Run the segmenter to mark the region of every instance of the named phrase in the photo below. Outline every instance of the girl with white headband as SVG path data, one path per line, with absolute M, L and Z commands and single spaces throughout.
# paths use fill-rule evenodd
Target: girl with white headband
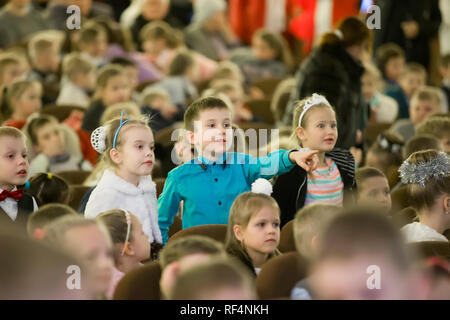
M 101 164 L 107 168 L 90 196 L 84 213 L 86 217 L 92 218 L 107 210 L 116 209 L 129 210 L 142 222 L 143 229 L 154 249 L 162 244 L 162 238 L 158 223 L 158 218 L 156 194 L 156 186 L 151 177 L 154 160 L 154 142 L 153 133 L 145 121 L 130 119 L 123 110 L 121 118 L 112 120 L 94 131 L 91 136 L 91 142 L 95 150 L 102 154 Z M 152 250 L 152 254 L 156 254 L 156 250 Z
M 293 120 L 295 125 L 293 135 L 298 141 L 302 148 L 300 152 L 306 149 L 318 150 L 318 169 L 308 173 L 300 167 L 294 168 L 286 174 L 279 176 L 274 186 L 273 196 L 277 201 L 281 210 L 281 226 L 294 218 L 296 212 L 304 206 L 316 202 L 326 203 L 341 206 L 347 201 L 352 199 L 349 192 L 354 187 L 354 179 L 355 163 L 352 154 L 347 150 L 334 148 L 338 137 L 336 114 L 333 108 L 324 96 L 315 93 L 310 97 L 296 102 Z

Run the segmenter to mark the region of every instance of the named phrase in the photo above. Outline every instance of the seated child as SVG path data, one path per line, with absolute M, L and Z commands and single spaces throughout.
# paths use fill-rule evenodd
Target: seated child
M 173 240 L 168 242 L 166 246 L 160 251 L 159 262 L 161 269 L 160 287 L 162 298 L 166 298 L 170 297 L 173 287 L 177 280 L 179 274 L 196 265 L 207 261 L 215 257 L 225 257 L 226 255 L 223 245 L 219 242 L 204 236 L 192 235 Z
M 252 46 L 250 51 L 243 49 L 237 49 L 232 55 L 230 60 L 238 65 L 241 69 L 245 78 L 245 82 L 247 86 L 251 85 L 256 80 L 267 78 L 282 78 L 288 74 L 292 66 L 293 59 L 289 50 L 287 43 L 281 35 L 264 29 L 259 29 L 254 35 L 252 41 Z
M 199 225 L 210 224 L 227 224 L 229 210 L 236 196 L 250 189 L 251 184 L 257 179 L 261 177 L 268 179 L 291 170 L 296 163 L 308 171 L 315 168 L 316 164 L 314 156 L 317 152 L 305 152 L 278 150 L 265 157 L 256 158 L 243 154 L 226 152 L 232 147 L 232 115 L 229 106 L 219 98 L 209 97 L 195 100 L 185 112 L 184 122 L 189 143 L 194 146 L 196 151 L 195 158 L 170 171 L 166 180 L 163 191 L 158 200 L 159 224 L 163 237 L 164 244 L 167 240 L 167 233 L 180 204 L 183 199 L 183 228 Z M 215 195 L 205 198 L 205 193 Z
M 394 99 L 381 93 L 382 81 L 381 75 L 378 69 L 372 63 L 365 63 L 365 71 L 361 79 L 362 84 L 362 88 L 366 103 L 370 104 L 370 116 L 369 121 L 379 123 L 393 123 L 397 119 L 398 111 L 398 104 Z
M 68 205 L 71 197 L 71 195 L 68 183 L 62 178 L 56 175 L 49 173 L 38 173 L 29 180 L 29 184 L 28 193 L 34 197 L 39 207 L 51 203 L 56 203 Z
M 170 63 L 171 63 L 176 54 L 176 50 L 184 46 L 183 34 L 179 30 L 172 28 L 169 24 L 164 21 L 155 20 L 147 24 L 140 32 L 140 37 L 145 59 L 156 66 L 166 74 L 169 72 Z M 201 54 L 194 51 L 192 53 L 199 70 L 199 81 L 205 81 L 210 79 L 217 67 L 217 62 L 206 57 Z
M 101 117 L 106 108 L 114 104 L 119 103 L 127 102 L 131 100 L 131 90 L 123 68 L 121 66 L 110 64 L 99 70 L 97 79 L 96 90 L 93 99 L 93 101 L 84 116 L 82 127 L 86 131 L 91 132 L 99 126 Z
M 240 82 L 231 80 L 224 80 L 219 82 L 215 82 L 211 89 L 205 90 L 202 94 L 203 98 L 204 97 L 212 95 L 217 95 L 221 93 L 225 95 L 229 98 L 233 108 L 233 123 L 238 124 L 242 122 L 251 121 L 255 120 L 251 111 L 244 106 L 245 99 L 244 90 Z
M 440 112 L 441 110 L 439 92 L 436 88 L 424 86 L 426 87 L 419 88 L 413 95 L 410 101 L 409 114 L 409 119 L 402 119 L 395 122 L 390 129 L 391 131 L 401 135 L 404 141 L 406 142 L 415 134 L 415 128 L 423 122 L 427 117 Z
M 137 217 L 128 211 L 124 210 L 113 209 L 99 214 L 96 218 L 104 224 L 108 230 L 114 247 L 114 255 L 115 267 L 113 270 L 113 278 L 110 289 L 107 294 L 108 298 L 112 298 L 117 284 L 123 276 L 123 275 L 137 267 L 141 266 L 143 261 L 150 259 L 150 245 L 147 236 L 142 229 L 142 225 Z
M 92 165 L 82 157 L 76 157 L 67 152 L 64 138 L 61 127 L 56 118 L 46 115 L 41 115 L 29 121 L 28 132 L 33 147 L 39 154 L 30 162 L 30 176 L 40 172 L 45 172 L 56 173 L 64 171 L 77 170 L 92 171 Z
M 159 131 L 174 124 L 175 122 L 183 121 L 184 109 L 182 104 L 174 104 L 171 102 L 171 98 L 167 90 L 161 87 L 152 87 L 145 90 L 141 104 L 141 112 L 149 117 L 149 126 L 151 127 L 155 134 Z
M 90 104 L 90 93 L 95 89 L 96 77 L 95 69 L 94 65 L 84 58 L 78 53 L 72 53 L 65 56 L 63 62 L 62 70 L 64 78 L 62 83 L 60 92 L 56 102 L 57 105 L 73 105 L 88 108 Z
M 405 237 L 407 242 L 440 241 L 448 242 L 448 240 L 443 234 L 446 230 L 450 228 L 450 158 L 446 153 L 432 150 L 414 152 L 402 165 L 399 170 L 401 178 L 403 183 L 408 185 L 408 191 L 410 204 L 417 212 L 419 218 L 419 222 L 414 222 L 405 226 L 401 230 Z
M 175 283 L 172 293 L 169 298 L 172 300 L 256 300 L 257 296 L 255 284 L 249 271 L 237 262 L 229 258 L 216 258 L 206 262 L 202 263 L 191 268 L 180 274 Z
M 378 209 L 387 214 L 390 212 L 392 206 L 390 190 L 387 178 L 381 171 L 375 168 L 367 167 L 357 169 L 355 173 L 356 191 L 356 204 Z
M 368 150 L 365 161 L 365 167 L 371 167 L 380 170 L 387 178 L 389 182 L 389 185 L 392 189 L 398 182 L 397 168 L 402 164 L 403 160 L 402 154 L 403 142 L 402 137 L 388 130 L 378 135 L 377 139 Z
M 42 88 L 39 82 L 35 82 L 27 80 L 21 80 L 11 84 L 6 90 L 5 103 L 3 114 L 6 118 L 6 120 L 3 125 L 15 127 L 19 129 L 23 128 L 31 114 L 41 111 L 42 105 L 41 98 L 42 92 Z
M 427 73 L 425 69 L 422 65 L 415 63 L 408 63 L 403 69 L 399 76 L 398 85 L 394 85 L 386 88 L 384 93 L 389 96 L 396 100 L 399 108 L 398 119 L 405 119 L 409 118 L 409 101 L 415 92 L 421 87 L 426 84 Z
M 27 75 L 28 80 L 40 82 L 45 89 L 42 99 L 43 105 L 47 104 L 54 103 L 58 94 L 60 86 L 60 78 L 59 74 L 60 68 L 60 51 L 61 39 L 51 31 L 45 31 L 39 33 L 32 37 L 28 44 L 28 53 L 32 69 Z
M 387 217 L 365 209 L 356 209 L 339 215 L 331 221 L 323 232 L 309 278 L 310 292 L 313 299 L 338 300 L 383 300 L 424 299 L 426 290 L 419 280 L 419 276 L 413 267 L 411 256 L 398 230 Z
M 444 100 L 446 100 L 446 108 L 443 109 L 444 113 L 450 111 L 450 54 L 447 54 L 441 58 L 440 63 L 440 73 L 443 79 L 442 78 L 441 90 L 444 96 Z
M 32 213 L 29 218 L 27 224 L 27 232 L 29 236 L 36 240 L 41 240 L 45 237 L 44 230 L 45 227 L 54 221 L 60 218 L 68 215 L 73 216 L 77 216 L 77 213 L 72 208 L 65 204 L 53 203 L 48 203 L 39 208 L 40 209 Z
M 125 75 L 127 79 L 130 86 L 132 101 L 137 102 L 139 98 L 139 93 L 137 92 L 137 88 L 139 84 L 139 69 L 137 64 L 132 60 L 127 58 L 121 57 L 114 57 L 109 63 L 122 66 Z
M 152 249 L 153 255 L 157 254 L 156 248 L 162 243 L 162 238 L 158 223 L 158 216 L 156 194 L 156 186 L 151 177 L 154 160 L 154 140 L 152 132 L 145 121 L 126 118 L 123 111 L 121 118 L 112 120 L 95 130 L 92 135 L 92 143 L 97 152 L 102 153 L 102 159 L 99 165 L 104 166 L 104 171 L 99 182 L 89 197 L 84 213 L 86 217 L 95 217 L 102 212 L 113 209 L 129 210 L 142 222 L 144 232 L 148 237 L 148 241 L 155 246 Z
M 21 60 L 12 53 L 2 53 L 0 56 L 0 98 L 2 98 L 4 89 L 12 83 L 17 80 L 21 77 L 23 73 L 23 69 L 21 64 Z
M 315 94 L 296 103 L 293 118 L 294 129 L 291 134 L 292 138 L 298 140 L 301 146 L 307 150 L 318 150 L 319 166 L 316 171 L 308 172 L 299 167 L 295 167 L 289 172 L 278 177 L 275 183 L 273 196 L 277 201 L 281 211 L 281 227 L 294 218 L 295 213 L 305 205 L 315 202 L 321 202 L 341 206 L 353 201 L 352 190 L 354 186 L 354 178 L 355 162 L 351 153 L 347 150 L 339 149 L 334 147 L 338 138 L 338 131 L 335 111 L 324 96 Z
M 73 257 L 82 262 L 85 268 L 81 269 L 81 274 L 88 278 L 86 282 L 92 295 L 91 299 L 106 299 L 108 291 L 111 285 L 113 274 L 114 261 L 113 256 L 113 247 L 111 239 L 107 229 L 102 223 L 93 219 L 85 219 L 79 216 L 69 215 L 56 220 L 45 227 L 44 232 L 45 236 L 43 240 L 48 244 Z
M 108 42 L 106 30 L 101 25 L 94 23 L 85 24 L 81 30 L 79 35 L 78 44 L 82 57 L 86 59 L 97 68 L 101 67 L 106 64 L 105 57 L 107 50 Z
M 239 82 L 243 87 L 244 81 L 244 76 L 242 72 L 236 64 L 230 61 L 223 61 L 219 63 L 218 67 L 212 76 L 209 83 L 209 87 L 215 87 L 221 85 L 222 81 L 226 81 L 231 80 Z
M 272 188 L 271 183 L 264 179 L 257 179 L 252 186 L 252 192 L 246 192 L 238 196 L 231 207 L 229 215 L 229 220 L 225 245 L 227 253 L 239 259 L 255 277 L 259 274 L 261 267 L 266 261 L 275 256 L 281 254 L 277 248 L 279 244 L 280 236 L 280 210 L 275 200 L 270 195 Z
M 28 175 L 29 167 L 25 137 L 21 131 L 12 127 L 0 127 L 0 220 L 0 224 L 5 223 L 2 221 L 14 221 L 25 229 L 26 223 L 30 214 L 38 209 L 35 199 L 30 195 L 24 192 L 22 186 L 26 183 Z
M 377 49 L 376 54 L 376 59 L 379 70 L 382 72 L 383 78 L 387 83 L 389 85 L 393 85 L 398 84 L 401 72 L 404 67 L 405 63 L 405 54 L 403 49 L 398 45 L 394 43 L 387 43 L 382 45 Z
M 428 116 L 416 129 L 416 135 L 430 135 L 438 139 L 441 145 L 439 149 L 446 152 L 450 152 L 450 118 Z
M 198 95 L 197 89 L 194 85 L 198 80 L 198 68 L 191 52 L 186 50 L 181 50 L 177 52 L 170 65 L 167 77 L 155 84 L 149 86 L 143 91 L 142 95 L 145 96 L 147 91 L 154 88 L 163 88 L 169 93 L 172 103 L 178 105 L 185 107 L 188 101 L 195 99 Z
M 302 257 L 306 258 L 310 264 L 314 260 L 323 232 L 328 223 L 338 215 L 342 210 L 342 208 L 334 205 L 319 203 L 314 203 L 304 207 L 298 211 L 293 221 L 293 231 L 296 249 Z M 291 299 L 296 300 L 310 300 L 308 277 L 298 282 L 291 292 Z

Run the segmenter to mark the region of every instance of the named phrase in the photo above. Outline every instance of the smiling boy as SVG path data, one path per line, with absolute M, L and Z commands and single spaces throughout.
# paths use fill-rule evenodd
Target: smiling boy
M 213 224 L 227 224 L 229 211 L 234 200 L 238 195 L 251 189 L 251 185 L 257 178 L 270 178 L 290 171 L 296 163 L 307 171 L 314 170 L 317 165 L 317 151 L 304 152 L 280 150 L 270 153 L 267 157 L 254 158 L 245 154 L 227 152 L 232 144 L 233 134 L 231 128 L 232 120 L 232 114 L 227 104 L 219 98 L 207 97 L 194 101 L 185 112 L 184 120 L 188 141 L 195 146 L 198 156 L 192 160 L 174 169 L 168 174 L 162 194 L 158 201 L 158 220 L 164 244 L 167 240 L 169 227 L 183 199 L 183 229 L 198 225 Z

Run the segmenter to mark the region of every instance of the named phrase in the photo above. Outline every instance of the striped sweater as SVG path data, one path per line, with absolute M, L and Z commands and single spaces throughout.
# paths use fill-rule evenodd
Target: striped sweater
M 280 207 L 281 213 L 281 226 L 293 219 L 297 211 L 305 205 L 308 191 L 308 175 L 301 167 L 295 166 L 291 171 L 278 177 L 274 185 L 272 197 L 274 197 Z M 336 148 L 324 155 L 331 159 L 335 164 L 339 172 L 343 185 L 343 205 L 353 201 L 352 191 L 354 186 L 355 164 L 352 154 L 347 150 Z

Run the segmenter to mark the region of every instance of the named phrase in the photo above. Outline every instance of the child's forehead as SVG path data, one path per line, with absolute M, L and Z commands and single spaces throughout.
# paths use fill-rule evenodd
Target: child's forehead
M 313 120 L 313 121 L 324 120 L 335 120 L 335 113 L 333 109 L 329 107 L 325 106 L 319 106 L 311 108 L 308 112 L 308 116 L 310 121 Z
M 150 128 L 147 127 L 143 125 L 131 125 L 128 127 L 122 128 L 123 132 L 123 137 L 127 140 L 133 141 L 140 140 L 146 140 L 153 141 L 153 134 Z
M 26 148 L 25 141 L 25 139 L 21 137 L 17 137 L 5 135 L 1 136 L 0 137 L 0 149 L 3 150 L 7 148 L 10 149 L 22 149 Z
M 210 120 L 221 120 L 225 118 L 231 118 L 231 113 L 229 109 L 217 107 L 212 107 L 214 108 L 205 109 L 200 111 L 199 114 L 199 120 L 205 121 Z

